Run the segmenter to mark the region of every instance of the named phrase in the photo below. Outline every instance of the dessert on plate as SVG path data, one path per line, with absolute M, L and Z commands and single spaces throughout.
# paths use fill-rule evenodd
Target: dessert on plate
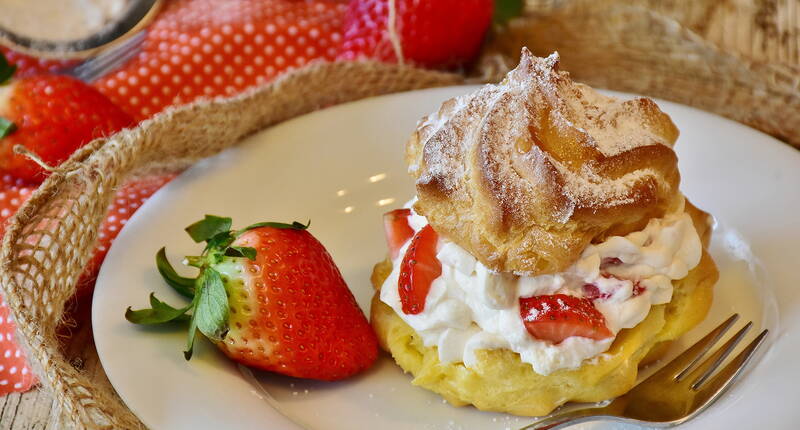
M 585 85 L 572 82 L 568 74 L 558 70 L 558 55 L 539 59 L 523 48 L 520 64 L 501 82 L 444 102 L 438 111 L 422 119 L 405 147 L 409 173 L 416 179 L 416 198 L 384 217 L 390 256 L 376 265 L 371 279 L 376 289 L 370 317 L 381 344 L 404 370 L 414 375 L 413 383 L 438 393 L 454 405 L 471 404 L 481 409 L 524 415 L 544 415 L 568 401 L 595 402 L 621 395 L 634 386 L 639 366 L 664 352 L 666 345 L 705 319 L 718 273 L 706 249 L 711 231 L 711 217 L 691 204 L 680 191 L 677 158 L 672 148 L 678 136 L 677 128 L 652 100 L 641 98 L 625 101 L 603 95 Z

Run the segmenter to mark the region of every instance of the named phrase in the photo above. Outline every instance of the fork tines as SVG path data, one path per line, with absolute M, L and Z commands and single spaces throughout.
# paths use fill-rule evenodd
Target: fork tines
M 744 338 L 753 325 L 752 321 L 749 322 L 720 347 L 701 363 L 699 363 L 733 326 L 738 319 L 740 315 L 734 314 L 658 372 L 660 377 L 672 376 L 675 382 L 680 383 L 687 381 L 691 384 L 691 389 L 695 391 L 710 389 L 717 391 L 727 388 L 745 366 L 766 337 L 768 330 L 764 330 L 733 359 L 712 378 L 712 376 Z

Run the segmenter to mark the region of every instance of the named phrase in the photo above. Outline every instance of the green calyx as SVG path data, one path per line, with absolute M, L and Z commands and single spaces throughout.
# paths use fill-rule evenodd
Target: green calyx
M 0 116 L 0 139 L 1 139 L 13 133 L 17 128 L 16 124 Z
M 8 84 L 7 83 L 15 73 L 17 69 L 16 65 L 10 64 L 2 53 L 0 53 L 0 85 Z
M 4 85 L 7 84 L 16 71 L 17 67 L 14 65 L 9 64 L 4 55 L 0 52 L 0 85 Z M 0 116 L 0 139 L 1 139 L 13 133 L 17 128 L 16 124 Z
M 184 261 L 186 265 L 198 268 L 200 272 L 196 278 L 188 278 L 179 275 L 168 261 L 164 247 L 156 253 L 156 266 L 164 281 L 177 292 L 192 301 L 187 305 L 180 308 L 173 307 L 159 300 L 151 292 L 150 299 L 151 308 L 138 310 L 126 309 L 125 318 L 132 323 L 143 325 L 155 325 L 170 322 L 190 322 L 186 351 L 184 355 L 187 360 L 191 359 L 196 330 L 215 342 L 224 339 L 228 330 L 228 297 L 223 278 L 215 266 L 227 258 L 244 258 L 252 261 L 256 259 L 257 252 L 254 248 L 231 245 L 237 238 L 248 231 L 264 227 L 304 230 L 308 228 L 310 222 L 305 225 L 297 222 L 291 224 L 267 222 L 253 224 L 240 230 L 231 230 L 232 218 L 207 215 L 203 219 L 184 229 L 196 243 L 206 242 L 206 246 L 200 256 L 187 256 Z
M 524 8 L 524 0 L 496 0 L 494 4 L 494 10 L 492 20 L 496 27 L 503 27 L 513 18 L 521 15 Z

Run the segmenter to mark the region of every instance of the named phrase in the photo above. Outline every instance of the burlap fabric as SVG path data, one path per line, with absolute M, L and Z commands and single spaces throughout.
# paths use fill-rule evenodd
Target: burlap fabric
M 53 391 L 61 410 L 64 427 L 99 429 L 141 428 L 141 424 L 119 399 L 105 378 L 84 374 L 70 363 L 60 347 L 56 330 L 67 302 L 75 290 L 75 284 L 92 253 L 98 230 L 116 189 L 132 176 L 167 170 L 179 170 L 202 158 L 218 153 L 251 133 L 285 120 L 326 106 L 381 94 L 460 83 L 460 78 L 455 75 L 376 63 L 347 63 L 313 65 L 284 76 L 273 83 L 233 98 L 199 102 L 163 113 L 133 129 L 123 131 L 107 139 L 98 140 L 83 148 L 49 177 L 11 221 L 4 237 L 0 267 L 3 292 L 17 322 L 18 338 L 23 343 L 35 372 L 39 375 L 45 388 Z

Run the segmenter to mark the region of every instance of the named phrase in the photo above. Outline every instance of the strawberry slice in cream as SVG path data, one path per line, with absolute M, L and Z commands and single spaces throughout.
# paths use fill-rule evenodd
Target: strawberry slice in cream
M 672 296 L 672 281 L 685 277 L 700 261 L 702 246 L 690 216 L 680 208 L 662 218 L 651 220 L 644 229 L 624 236 L 613 236 L 600 243 L 589 245 L 578 260 L 564 272 L 535 276 L 521 276 L 491 271 L 461 247 L 439 235 L 436 245 L 436 259 L 441 265 L 441 274 L 431 281 L 421 311 L 414 313 L 404 312 L 399 283 L 403 266 L 402 261 L 413 241 L 408 239 L 392 260 L 393 270 L 382 286 L 381 299 L 421 336 L 426 346 L 437 346 L 440 362 L 463 362 L 467 367 L 475 363 L 474 350 L 503 348 L 513 350 L 538 373 L 546 375 L 560 369 L 575 369 L 585 360 L 595 358 L 607 350 L 620 330 L 634 327 L 646 317 L 652 306 L 669 302 Z M 574 335 L 557 342 L 537 338 L 529 332 L 521 315 L 520 302 L 528 298 L 546 295 L 566 295 L 591 302 L 611 335 L 590 337 Z M 413 200 L 404 207 L 411 209 L 408 224 L 416 234 L 428 226 L 427 219 L 413 212 Z

